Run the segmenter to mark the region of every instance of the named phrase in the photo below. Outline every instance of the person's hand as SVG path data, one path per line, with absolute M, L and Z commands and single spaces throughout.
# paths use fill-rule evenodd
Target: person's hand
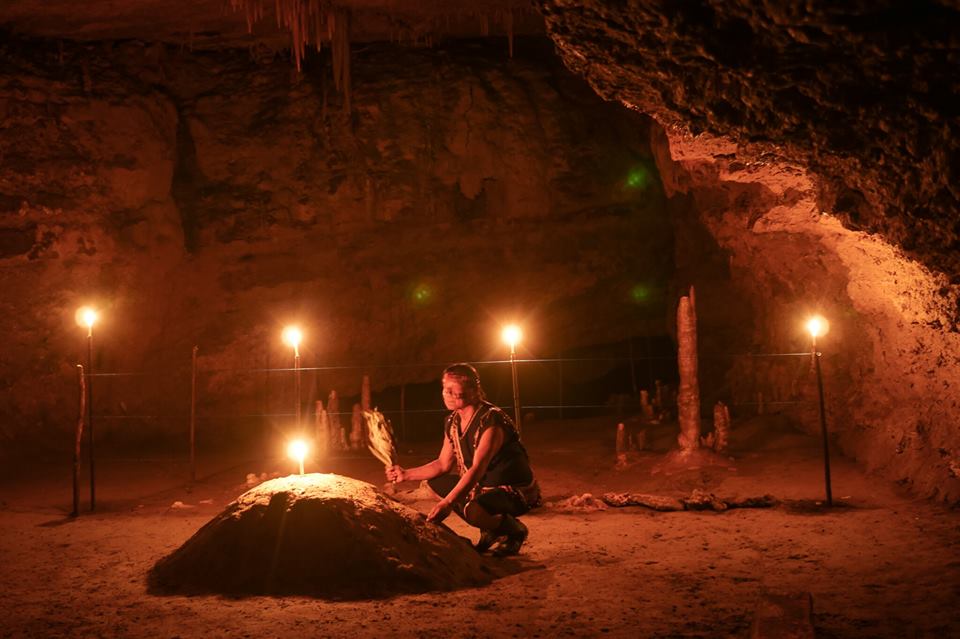
M 453 508 L 453 503 L 444 499 L 438 502 L 427 516 L 427 520 L 434 523 L 440 523 L 449 515 Z
M 393 465 L 395 466 L 390 466 L 385 469 L 385 474 L 388 481 L 395 483 L 400 482 L 405 480 L 405 471 L 400 465 Z

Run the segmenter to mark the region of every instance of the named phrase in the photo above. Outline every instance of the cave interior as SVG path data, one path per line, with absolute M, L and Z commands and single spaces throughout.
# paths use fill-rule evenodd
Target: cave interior
M 545 457 L 586 433 L 614 459 L 616 423 L 643 424 L 645 403 L 654 400 L 665 435 L 624 444 L 646 469 L 616 486 L 646 493 L 649 466 L 675 454 L 678 419 L 693 412 L 706 448 L 715 444 L 718 405 L 759 442 L 767 425 L 830 446 L 842 470 L 935 513 L 952 535 L 939 556 L 956 573 L 959 527 L 950 509 L 960 502 L 960 7 L 956 0 L 765 3 L 754 0 L 680 2 L 337 0 L 139 0 L 129 3 L 24 0 L 0 5 L 0 329 L 7 338 L 0 357 L 0 453 L 11 494 L 44 464 L 65 477 L 78 419 L 78 365 L 84 366 L 99 452 L 108 459 L 183 458 L 186 429 L 209 459 L 273 450 L 293 429 L 313 429 L 318 406 L 337 411 L 348 441 L 353 405 L 363 400 L 362 376 L 407 451 L 415 455 L 438 440 L 440 372 L 451 361 L 475 362 L 491 401 L 520 416 Z M 695 297 L 694 396 L 684 395 L 681 300 Z M 831 612 L 814 617 L 819 635 L 879 636 L 879 626 Z M 960 629 L 956 614 L 918 620 L 907 612 L 889 631 L 932 636 Z M 725 636 L 747 631 L 743 612 L 675 630 L 677 636 Z M 521 394 L 517 400 L 501 329 L 511 322 L 524 330 L 515 352 Z M 602 622 L 568 618 L 553 627 L 589 637 Z M 136 634 L 88 622 L 57 633 Z M 295 359 L 280 333 L 290 323 L 303 330 Z M 815 314 L 830 328 L 812 342 L 805 324 Z M 26 636 L 45 634 L 37 613 L 18 628 Z M 938 602 L 949 608 L 960 588 L 954 577 Z M 887 599 L 856 600 L 878 619 Z M 78 308 L 99 312 L 89 336 Z M 542 620 L 511 631 L 526 636 L 544 630 Z M 457 633 L 501 634 L 480 622 Z M 821 485 L 803 488 L 821 506 Z M 622 620 L 612 634 L 636 637 Z

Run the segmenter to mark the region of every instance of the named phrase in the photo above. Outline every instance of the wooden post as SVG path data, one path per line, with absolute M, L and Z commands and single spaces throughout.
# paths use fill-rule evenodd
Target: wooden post
M 406 384 L 402 383 L 400 391 L 400 414 L 401 418 L 400 425 L 400 439 L 404 439 L 406 434 L 406 415 L 405 394 Z
M 688 453 L 698 448 L 700 444 L 700 401 L 698 381 L 697 334 L 695 296 L 694 287 L 690 286 L 689 295 L 680 298 L 677 314 L 678 350 L 678 365 L 680 376 L 680 383 L 678 395 L 678 418 L 680 429 L 678 442 L 683 452 Z
M 81 445 L 84 421 L 86 410 L 86 386 L 83 365 L 77 364 L 78 379 L 79 399 L 78 415 L 75 433 L 73 464 L 73 509 L 71 513 L 72 518 L 79 516 L 79 490 L 81 458 Z
M 190 477 L 189 486 L 191 490 L 196 480 L 196 456 L 195 451 L 196 421 L 197 378 L 198 366 L 198 347 L 196 344 L 192 350 L 191 398 L 189 434 L 190 460 Z
M 295 379 L 295 391 L 296 401 L 295 414 L 297 430 L 300 431 L 302 427 L 301 416 L 302 407 L 301 406 L 301 383 L 300 358 L 299 349 L 295 347 L 294 369 Z
M 563 391 L 563 364 L 562 353 L 558 356 L 558 360 L 559 392 L 559 399 L 558 403 L 559 407 L 559 419 L 563 419 L 563 401 L 564 396 Z
M 521 406 L 519 396 L 518 378 L 515 348 L 511 346 L 510 360 L 512 380 L 513 396 L 515 424 L 517 429 L 518 434 L 521 433 L 521 425 L 522 421 L 521 414 Z
M 819 411 L 820 421 L 823 443 L 823 449 L 825 484 L 826 500 L 828 506 L 832 506 L 832 493 L 828 434 L 826 421 L 824 392 L 821 365 L 821 355 L 823 354 L 816 350 L 816 343 L 814 338 L 813 349 L 814 353 L 819 402 Z
M 95 510 L 95 468 L 94 445 L 93 399 L 93 386 L 92 379 L 88 379 L 86 384 L 87 398 L 87 413 L 88 447 L 90 474 L 90 511 Z M 93 339 L 91 325 L 88 335 L 88 340 L 87 367 L 84 374 L 88 376 L 92 375 Z
M 331 390 L 328 396 L 327 407 L 327 411 L 332 435 L 337 439 L 337 446 L 342 449 L 344 446 L 344 439 L 341 435 L 341 427 L 339 413 L 339 406 L 337 394 L 335 390 Z

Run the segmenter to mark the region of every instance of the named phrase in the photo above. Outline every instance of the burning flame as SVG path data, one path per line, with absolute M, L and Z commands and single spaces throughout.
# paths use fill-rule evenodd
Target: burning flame
M 522 337 L 522 330 L 517 326 L 512 324 L 503 328 L 501 335 L 504 342 L 508 344 L 511 348 L 513 350 Z

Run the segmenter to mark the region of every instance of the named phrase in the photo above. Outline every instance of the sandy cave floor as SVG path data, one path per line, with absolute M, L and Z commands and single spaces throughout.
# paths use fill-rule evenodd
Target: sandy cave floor
M 518 559 L 489 559 L 508 563 L 508 574 L 486 587 L 358 602 L 330 601 L 305 597 L 152 596 L 146 592 L 145 575 L 156 560 L 174 550 L 245 489 L 247 473 L 287 473 L 291 465 L 284 459 L 247 459 L 242 456 L 200 457 L 201 480 L 192 492 L 185 491 L 183 460 L 113 458 L 105 451 L 98 467 L 98 512 L 70 520 L 69 467 L 5 470 L 0 486 L 0 637 L 184 637 L 365 636 L 432 637 L 540 636 L 693 637 L 746 636 L 761 594 L 811 592 L 818 637 L 960 637 L 960 512 L 901 494 L 889 483 L 866 475 L 851 461 L 834 455 L 833 490 L 840 507 L 827 511 L 814 503 L 824 494 L 819 441 L 782 428 L 773 418 L 734 424 L 730 456 L 724 463 L 686 470 L 662 466 L 673 432 L 666 425 L 648 436 L 654 450 L 633 455 L 628 469 L 614 470 L 613 419 L 528 424 L 524 435 L 549 504 L 524 518 L 532 534 Z M 772 495 L 786 501 L 774 509 L 740 509 L 723 512 L 657 512 L 637 507 L 601 511 L 558 507 L 570 497 L 624 490 L 682 497 L 698 487 L 722 497 Z M 334 458 L 323 470 L 382 484 L 382 467 L 370 456 Z M 429 460 L 439 444 L 402 446 L 401 462 L 409 466 Z M 447 521 L 459 534 L 476 535 L 453 516 Z M 417 501 L 414 506 L 426 513 L 431 502 Z

